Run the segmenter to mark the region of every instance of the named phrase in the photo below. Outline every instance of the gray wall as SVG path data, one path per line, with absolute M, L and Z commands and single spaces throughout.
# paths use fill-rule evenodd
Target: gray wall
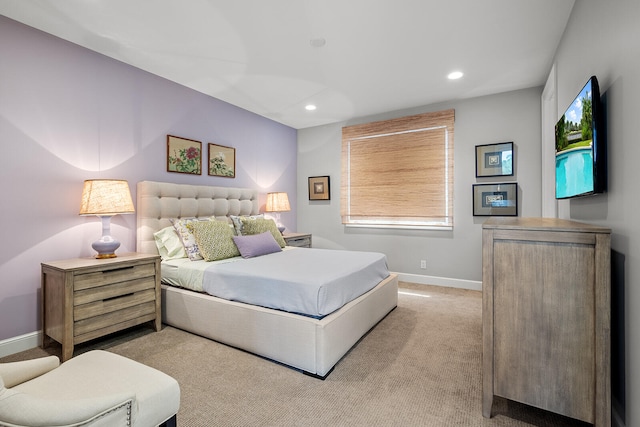
M 472 184 L 477 183 L 517 181 L 519 189 L 519 211 L 521 216 L 540 216 L 541 182 L 540 107 L 541 87 L 465 100 L 455 101 L 409 110 L 392 112 L 378 116 L 300 130 L 298 134 L 298 232 L 312 232 L 314 247 L 380 251 L 386 254 L 392 271 L 402 273 L 404 278 L 419 283 L 431 283 L 479 289 L 481 278 L 481 225 L 487 217 L 472 217 Z M 454 175 L 454 231 L 385 230 L 361 228 L 344 228 L 340 216 L 341 130 L 343 126 L 438 110 L 455 108 Z M 516 165 L 514 177 L 475 179 L 475 145 L 514 141 Z M 329 174 L 331 181 L 331 201 L 308 201 L 307 177 Z M 420 260 L 427 260 L 427 269 L 420 269 Z
M 639 219 L 640 201 L 638 194 L 640 147 L 638 136 L 640 113 L 640 3 L 636 0 L 621 0 L 613 2 L 604 2 L 596 0 L 582 0 L 576 2 L 567 27 L 556 54 L 558 112 L 564 111 L 591 74 L 598 77 L 602 99 L 605 104 L 608 143 L 609 189 L 608 194 L 558 203 L 560 217 L 588 221 L 612 228 L 613 305 L 612 316 L 613 356 L 612 364 L 614 404 L 627 426 L 640 426 L 640 314 L 640 223 Z
M 98 217 L 78 217 L 83 180 L 95 178 L 128 179 L 135 200 L 135 186 L 139 180 L 154 180 L 209 185 L 236 186 L 258 188 L 264 198 L 267 191 L 287 191 L 294 207 L 296 203 L 296 134 L 295 130 L 23 25 L 0 16 L 0 142 L 2 149 L 0 179 L 2 183 L 0 269 L 0 340 L 36 332 L 41 328 L 39 298 L 41 262 L 94 254 L 89 244 L 101 236 L 101 225 Z M 209 177 L 206 172 L 199 176 L 166 172 L 166 134 L 175 135 L 202 141 L 205 156 L 207 142 L 236 147 L 236 179 Z M 113 217 L 111 232 L 122 244 L 119 252 L 135 251 L 135 215 L 121 215 Z M 296 212 L 282 213 L 282 221 L 289 229 L 296 229 Z

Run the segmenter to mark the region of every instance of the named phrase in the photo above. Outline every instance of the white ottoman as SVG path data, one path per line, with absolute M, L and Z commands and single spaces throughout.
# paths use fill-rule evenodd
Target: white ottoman
M 164 424 L 170 426 L 176 424 L 176 417 L 180 404 L 180 389 L 177 381 L 168 375 L 157 370 L 127 358 L 101 350 L 95 350 L 76 356 L 45 374 L 13 387 L 12 390 L 24 393 L 44 399 L 62 399 L 66 400 L 81 399 L 117 394 L 131 394 L 135 396 L 131 413 L 131 426 L 152 427 Z

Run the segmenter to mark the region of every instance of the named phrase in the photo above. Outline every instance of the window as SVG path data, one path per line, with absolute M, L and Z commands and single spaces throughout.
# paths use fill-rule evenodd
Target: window
M 343 224 L 349 226 L 452 229 L 453 225 L 453 162 L 454 109 L 371 123 L 344 127 L 342 133 L 341 215 Z

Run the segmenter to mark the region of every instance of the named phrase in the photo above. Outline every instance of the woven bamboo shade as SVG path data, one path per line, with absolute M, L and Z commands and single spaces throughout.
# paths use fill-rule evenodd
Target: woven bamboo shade
M 451 226 L 453 221 L 453 139 L 454 109 L 435 113 L 428 113 L 343 128 L 342 153 L 341 212 L 343 223 L 350 224 L 364 223 L 373 225 L 406 226 Z

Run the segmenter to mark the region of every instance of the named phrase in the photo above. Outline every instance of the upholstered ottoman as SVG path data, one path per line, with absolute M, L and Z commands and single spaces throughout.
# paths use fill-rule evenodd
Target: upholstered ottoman
M 116 419 L 122 419 L 122 412 L 126 416 L 125 425 L 151 427 L 164 424 L 175 425 L 175 419 L 180 403 L 180 389 L 176 380 L 160 371 L 124 357 L 104 351 L 96 350 L 79 355 L 39 376 L 16 385 L 7 383 L 12 374 L 5 368 L 5 382 L 8 387 L 0 392 L 5 397 L 4 413 L 19 406 L 28 411 L 31 405 L 35 411 L 40 403 L 44 405 L 38 417 L 45 417 L 49 422 L 53 422 L 58 415 L 68 420 L 68 415 L 59 412 L 74 410 L 74 402 L 78 402 L 77 410 L 85 411 L 87 406 L 97 406 L 96 402 L 112 399 L 116 404 L 108 411 L 104 411 L 93 421 L 97 425 L 120 425 L 108 421 L 112 416 Z M 46 412 L 52 412 L 49 420 Z M 0 412 L 4 409 L 0 401 Z M 4 424 L 0 415 L 0 425 Z

